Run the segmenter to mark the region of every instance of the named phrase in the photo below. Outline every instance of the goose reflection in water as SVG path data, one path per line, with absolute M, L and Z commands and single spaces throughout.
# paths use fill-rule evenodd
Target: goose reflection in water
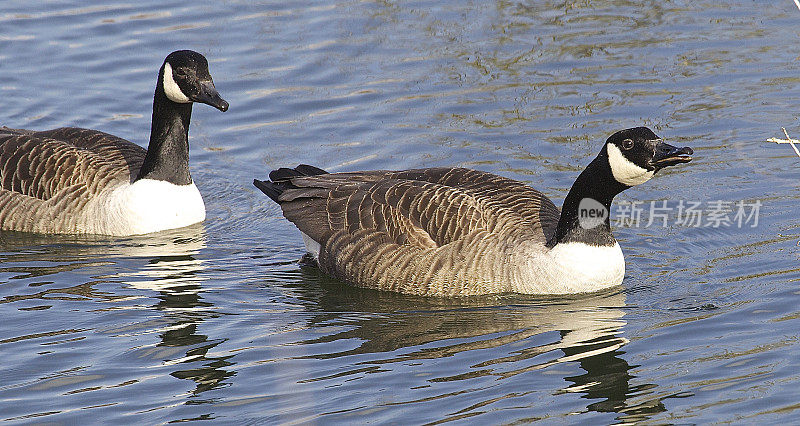
M 122 255 L 151 258 L 144 268 L 132 273 L 126 271 L 123 275 L 126 284 L 140 290 L 149 290 L 157 292 L 158 304 L 147 308 L 162 311 L 165 317 L 133 325 L 133 329 L 142 329 L 148 333 L 160 332 L 161 342 L 144 349 L 140 349 L 140 355 L 155 360 L 159 360 L 168 365 L 202 365 L 195 368 L 179 369 L 170 373 L 173 377 L 195 381 L 196 388 L 192 393 L 196 395 L 223 386 L 225 380 L 236 373 L 224 369 L 234 364 L 228 361 L 233 355 L 214 357 L 208 356 L 209 351 L 225 340 L 221 339 L 210 340 L 209 336 L 198 333 L 198 327 L 204 320 L 219 317 L 213 305 L 202 298 L 206 266 L 197 254 L 206 247 L 203 225 L 195 225 L 187 228 L 160 233 L 141 240 L 135 237 Z M 126 333 L 122 329 L 113 333 Z
M 0 300 L 0 307 L 56 312 L 61 321 L 50 320 L 25 324 L 24 334 L 12 335 L 5 342 L 26 341 L 50 348 L 15 368 L 32 372 L 17 378 L 18 385 L 41 393 L 43 389 L 52 389 L 53 394 L 42 398 L 43 404 L 51 398 L 94 390 L 110 401 L 124 401 L 133 388 L 146 393 L 154 386 L 164 386 L 158 380 L 166 375 L 194 382 L 192 396 L 224 386 L 225 380 L 235 374 L 229 369 L 231 356 L 208 357 L 208 352 L 225 340 L 198 333 L 199 325 L 222 314 L 204 298 L 208 265 L 198 255 L 205 247 L 205 229 L 201 223 L 190 227 L 143 236 L 109 239 L 105 237 L 79 236 L 50 236 L 0 231 L 0 240 L 6 252 L 0 254 L 0 274 L 6 293 Z M 69 354 L 72 362 L 53 362 L 48 356 L 62 357 Z M 169 400 L 157 400 L 156 407 L 172 404 Z M 80 316 L 64 316 L 70 312 L 79 312 Z M 29 410 L 47 410 L 43 406 Z
M 231 356 L 211 357 L 206 354 L 225 339 L 211 339 L 197 330 L 202 322 L 221 315 L 203 296 L 207 265 L 197 255 L 206 247 L 205 230 L 202 223 L 185 228 L 147 235 L 113 239 L 88 236 L 53 236 L 8 232 L 0 232 L 0 241 L 11 254 L 0 255 L 0 274 L 6 274 L 14 281 L 37 281 L 27 286 L 37 291 L 20 291 L 4 297 L 0 302 L 38 304 L 35 309 L 68 309 L 62 304 L 71 302 L 80 304 L 74 308 L 90 313 L 87 329 L 70 324 L 70 329 L 60 330 L 65 324 L 41 324 L 41 331 L 30 336 L 62 335 L 66 339 L 90 345 L 108 347 L 105 338 L 127 344 L 138 336 L 159 335 L 158 340 L 147 338 L 145 344 L 129 349 L 139 362 L 131 363 L 129 370 L 120 371 L 119 383 L 130 384 L 143 380 L 141 366 L 163 368 L 164 373 L 195 382 L 194 395 L 222 386 L 224 381 L 235 373 L 228 370 Z M 102 377 L 107 375 L 102 357 L 96 359 L 88 354 L 79 362 Z M 43 376 L 66 374 L 76 367 L 67 366 L 64 370 L 47 373 L 53 366 L 41 365 Z M 80 271 L 81 282 L 76 283 L 67 276 L 72 271 Z
M 323 359 L 358 356 L 361 361 L 351 363 L 349 371 L 337 370 L 334 374 L 306 375 L 302 383 L 324 382 L 328 388 L 351 380 L 368 378 L 371 372 L 379 376 L 393 370 L 403 370 L 413 364 L 415 381 L 409 389 L 425 389 L 421 398 L 390 402 L 385 405 L 413 404 L 429 398 L 458 398 L 459 392 L 449 395 L 453 387 L 442 386 L 442 393 L 430 389 L 440 384 L 463 382 L 464 393 L 484 388 L 469 380 L 488 378 L 493 389 L 486 401 L 453 411 L 444 421 L 467 417 L 498 404 L 521 406 L 541 404 L 531 393 L 539 390 L 529 384 L 530 373 L 538 371 L 551 377 L 565 369 L 559 365 L 578 365 L 585 373 L 577 375 L 564 374 L 563 378 L 568 384 L 555 393 L 580 394 L 591 402 L 585 408 L 590 411 L 620 413 L 619 419 L 638 421 L 665 410 L 661 397 L 654 395 L 656 385 L 631 385 L 631 366 L 624 358 L 624 346 L 629 342 L 623 335 L 625 294 L 618 291 L 571 298 L 545 299 L 517 295 L 454 299 L 423 298 L 351 288 L 329 280 L 310 269 L 304 271 L 306 281 L 319 281 L 319 287 L 306 293 L 309 303 L 321 311 L 310 320 L 309 328 L 320 329 L 335 323 L 340 331 L 298 343 L 308 347 L 333 342 L 359 342 L 359 347 L 296 357 L 300 359 Z M 453 360 L 447 369 L 442 365 L 448 358 L 465 359 L 471 363 Z M 434 361 L 438 367 L 427 368 Z M 345 316 L 342 311 L 353 312 Z

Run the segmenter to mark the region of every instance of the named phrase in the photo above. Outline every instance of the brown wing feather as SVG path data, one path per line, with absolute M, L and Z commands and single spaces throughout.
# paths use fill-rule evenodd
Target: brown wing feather
M 359 286 L 427 295 L 458 295 L 510 291 L 506 284 L 514 280 L 515 270 L 496 266 L 507 264 L 521 242 L 544 244 L 557 223 L 559 211 L 545 196 L 521 183 L 491 174 L 464 169 L 422 169 L 402 172 L 339 173 L 290 178 L 292 186 L 281 194 L 279 200 L 285 216 L 303 232 L 322 245 L 318 264 L 325 272 Z
M 539 191 L 519 181 L 485 172 L 462 168 L 430 168 L 396 172 L 393 177 L 404 179 L 420 180 L 463 189 L 479 198 L 489 200 L 493 204 L 513 211 L 525 220 L 529 226 L 535 229 L 542 228 L 547 240 L 554 234 L 560 215 L 560 210 L 554 205 L 552 201 Z
M 300 188 L 285 190 L 280 199 L 285 215 L 305 233 L 318 241 L 324 240 L 336 231 L 346 230 L 352 233 L 360 229 L 372 229 L 387 233 L 392 240 L 402 244 L 408 242 L 418 242 L 423 247 L 433 247 L 448 244 L 464 235 L 487 226 L 480 211 L 478 199 L 461 190 L 427 182 L 390 178 L 372 179 L 365 175 L 348 173 L 296 178 L 292 179 L 292 184 Z M 325 221 L 321 221 L 317 211 L 324 208 Z M 293 207 L 292 203 L 302 203 Z M 315 214 L 307 216 L 313 210 Z
M 129 179 L 135 176 L 143 161 L 146 151 L 137 145 L 109 134 L 92 130 L 76 128 L 62 128 L 41 132 L 19 131 L 0 132 L 0 188 L 23 195 L 43 200 L 49 199 L 64 189 L 78 185 L 85 185 L 88 192 L 94 193 L 98 191 L 112 179 Z
M 123 161 L 128 164 L 138 172 L 146 154 L 146 150 L 142 147 L 119 137 L 103 132 L 97 130 L 71 127 L 66 127 L 45 131 L 33 132 L 29 135 L 33 137 L 53 139 L 65 142 L 78 148 L 86 149 L 110 161 Z
M 137 175 L 146 154 L 145 149 L 123 139 L 98 131 L 76 128 L 64 128 L 38 132 L 26 130 L 0 128 L 0 229 L 30 232 L 55 233 L 79 233 L 85 231 L 86 219 L 77 214 L 96 194 L 116 181 L 129 181 Z

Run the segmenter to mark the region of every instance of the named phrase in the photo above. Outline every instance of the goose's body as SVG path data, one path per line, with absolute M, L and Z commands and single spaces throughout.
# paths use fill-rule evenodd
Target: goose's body
M 608 214 L 613 197 L 636 182 L 648 180 L 659 168 L 690 160 L 688 148 L 678 149 L 663 143 L 647 128 L 637 128 L 618 132 L 609 139 L 599 155 L 576 180 L 561 211 L 542 193 L 514 180 L 479 171 L 460 168 L 421 169 L 397 172 L 382 171 L 329 174 L 312 166 L 276 170 L 270 174 L 271 181 L 255 181 L 256 186 L 281 205 L 284 215 L 302 232 L 307 248 L 324 272 L 358 286 L 413 294 L 443 296 L 513 292 L 533 294 L 561 294 L 590 292 L 621 284 L 626 266 L 621 249 L 611 233 Z M 583 199 L 591 199 L 607 210 L 604 219 L 590 224 L 582 223 L 578 213 Z M 624 142 L 625 155 L 619 159 L 617 145 Z
M 142 234 L 186 226 L 205 220 L 205 208 L 202 198 L 191 178 L 188 167 L 188 130 L 193 102 L 203 102 L 225 111 L 229 105 L 216 92 L 204 57 L 196 52 L 178 50 L 167 57 L 160 71 L 155 93 L 150 142 L 147 150 L 131 142 L 100 131 L 80 128 L 62 128 L 45 131 L 35 131 L 0 128 L 0 229 L 28 232 L 49 233 L 123 235 Z

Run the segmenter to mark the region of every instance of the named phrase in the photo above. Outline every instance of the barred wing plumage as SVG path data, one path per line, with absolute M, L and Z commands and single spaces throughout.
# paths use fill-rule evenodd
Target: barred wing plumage
M 560 212 L 543 194 L 519 182 L 488 173 L 460 168 L 436 168 L 397 172 L 383 171 L 288 176 L 284 180 L 272 178 L 276 182 L 258 182 L 277 189 L 279 202 L 286 217 L 304 233 L 320 244 L 319 267 L 328 273 L 358 286 L 426 295 L 463 295 L 509 291 L 508 283 L 518 278 L 513 258 L 519 255 L 517 248 L 521 243 L 543 246 L 554 232 Z
M 129 181 L 136 176 L 146 153 L 145 149 L 128 141 L 100 131 L 77 128 L 62 128 L 38 132 L 5 128 L 0 128 L 0 229 L 12 229 L 20 231 L 48 233 L 77 231 L 79 218 L 68 213 L 78 211 L 95 195 L 115 181 Z

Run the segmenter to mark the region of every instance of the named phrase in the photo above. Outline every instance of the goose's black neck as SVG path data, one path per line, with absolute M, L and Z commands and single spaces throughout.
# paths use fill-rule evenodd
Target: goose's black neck
M 555 235 L 548 241 L 547 246 L 553 248 L 557 243 L 578 242 L 599 246 L 613 246 L 616 242 L 611 232 L 610 223 L 611 204 L 615 196 L 629 187 L 620 183 L 614 178 L 609 164 L 607 152 L 605 146 L 600 154 L 594 159 L 578 177 L 571 188 L 563 204 Z M 601 221 L 597 226 L 586 226 Z M 589 213 L 593 208 L 596 213 Z M 599 207 L 605 208 L 604 213 Z M 590 199 L 582 203 L 583 199 Z
M 163 77 L 164 67 L 162 66 L 159 75 L 154 97 L 150 140 L 146 156 L 136 180 L 143 179 L 149 179 L 166 181 L 178 185 L 187 185 L 192 183 L 188 163 L 189 159 L 188 130 L 191 118 L 192 103 L 177 103 L 168 99 L 163 88 Z

